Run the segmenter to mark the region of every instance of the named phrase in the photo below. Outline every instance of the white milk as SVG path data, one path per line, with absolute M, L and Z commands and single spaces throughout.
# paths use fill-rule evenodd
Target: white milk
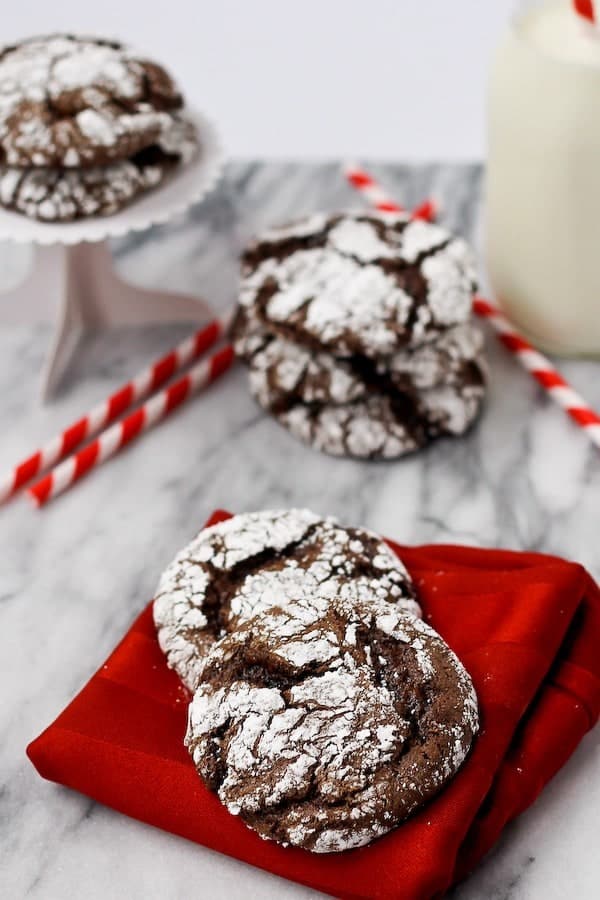
M 490 84 L 486 230 L 488 268 L 495 295 L 507 313 L 540 347 L 561 353 L 600 355 L 600 34 L 574 13 L 568 0 L 549 0 L 517 17 L 496 55 Z

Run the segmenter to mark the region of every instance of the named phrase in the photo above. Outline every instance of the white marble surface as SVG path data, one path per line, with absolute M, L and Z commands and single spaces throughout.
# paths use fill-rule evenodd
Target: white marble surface
M 442 443 L 413 458 L 392 464 L 365 464 L 322 457 L 296 442 L 257 410 L 247 394 L 243 371 L 238 370 L 40 513 L 20 499 L 0 511 L 0 895 L 10 898 L 216 898 L 310 898 L 316 894 L 133 821 L 39 778 L 24 756 L 25 744 L 50 722 L 99 665 L 150 596 L 160 569 L 217 505 L 239 510 L 301 503 L 408 542 L 445 541 L 544 550 L 580 560 L 599 577 L 600 455 L 491 340 L 492 381 L 488 406 L 481 424 L 465 440 Z M 356 202 L 334 166 L 236 165 L 219 191 L 184 221 L 124 241 L 116 247 L 121 271 L 141 283 L 199 291 L 223 306 L 234 293 L 236 248 L 243 235 L 264 224 L 319 207 L 335 208 Z M 454 893 L 456 900 L 552 900 L 597 898 L 599 875 L 597 811 L 600 806 L 600 733 L 590 735 L 533 808 L 514 824 L 478 871 Z M 40 409 L 36 401 L 37 380 L 49 332 L 42 327 L 0 329 L 0 468 L 11 464 L 171 343 L 182 328 L 102 336 L 87 343 L 53 405 Z M 443 199 L 449 225 L 476 239 L 479 232 L 481 173 L 477 167 L 379 167 L 388 186 L 409 204 L 432 190 Z M 570 361 L 563 369 L 583 394 L 600 408 L 599 363 Z M 22 271 L 26 260 L 12 248 L 0 248 L 0 279 L 6 284 Z

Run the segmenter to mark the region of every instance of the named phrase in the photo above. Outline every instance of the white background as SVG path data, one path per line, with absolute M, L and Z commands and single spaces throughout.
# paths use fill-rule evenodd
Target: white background
M 491 53 L 516 4 L 516 0 L 160 0 L 4 0 L 0 38 L 3 43 L 28 34 L 59 30 L 85 31 L 122 37 L 168 64 L 179 77 L 190 100 L 217 119 L 230 155 L 296 158 L 317 158 L 354 155 L 392 160 L 477 159 L 484 155 L 485 86 Z

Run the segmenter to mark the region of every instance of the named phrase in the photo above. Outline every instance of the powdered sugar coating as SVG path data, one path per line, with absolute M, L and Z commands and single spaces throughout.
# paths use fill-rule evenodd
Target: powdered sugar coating
M 154 142 L 169 125 L 168 111 L 179 108 L 182 102 L 179 92 L 167 73 L 161 67 L 137 57 L 131 50 L 116 42 L 65 35 L 53 35 L 27 40 L 0 50 L 0 154 L 8 166 L 27 167 L 72 167 L 102 165 L 129 157 L 142 148 Z
M 426 443 L 424 430 L 404 422 L 395 415 L 389 397 L 382 395 L 374 395 L 358 402 L 342 405 L 325 404 L 309 406 L 300 403 L 276 415 L 278 421 L 300 440 L 316 449 L 334 456 L 370 459 L 391 459 L 400 457 L 415 451 Z
M 306 403 L 325 402 L 336 404 L 344 404 L 365 396 L 366 385 L 346 361 L 337 359 L 329 354 L 314 352 L 283 338 L 273 338 L 255 353 L 251 358 L 249 369 L 249 380 L 251 392 L 265 409 L 276 408 L 281 404 L 285 404 L 294 398 Z
M 412 452 L 441 435 L 464 434 L 479 413 L 485 393 L 482 360 L 483 336 L 471 320 L 472 295 L 476 282 L 474 262 L 465 243 L 438 226 L 400 214 L 320 214 L 267 232 L 245 252 L 239 308 L 233 329 L 234 349 L 248 364 L 251 391 L 260 404 L 297 437 L 319 450 L 340 456 L 393 459 Z
M 322 403 L 334 405 L 346 404 L 367 397 L 378 377 L 389 380 L 390 386 L 401 390 L 420 391 L 443 385 L 455 385 L 460 380 L 467 362 L 479 362 L 483 347 L 483 332 L 472 322 L 455 326 L 442 333 L 437 340 L 414 348 L 408 347 L 373 366 L 367 366 L 364 360 L 339 359 L 328 353 L 313 350 L 287 339 L 271 335 L 251 315 L 238 316 L 234 330 L 234 346 L 237 354 L 248 361 L 250 390 L 263 408 L 278 411 L 298 401 L 307 404 Z
M 458 392 L 453 384 L 442 384 L 420 393 L 417 403 L 420 412 L 427 424 L 429 439 L 445 435 L 460 435 L 466 432 L 480 413 L 485 395 L 485 385 L 483 377 L 478 381 L 465 384 Z M 485 371 L 483 360 L 479 359 L 475 363 L 482 376 Z
M 437 792 L 462 764 L 478 726 L 477 701 L 469 675 L 437 634 L 422 621 L 379 599 L 355 606 L 334 597 L 324 616 L 313 610 L 296 622 L 293 609 L 275 609 L 254 618 L 214 646 L 206 660 L 202 681 L 190 706 L 186 742 L 198 771 L 232 813 L 240 816 L 262 836 L 318 852 L 335 852 L 361 846 L 389 831 Z M 307 648 L 298 658 L 288 650 L 300 643 Z
M 359 400 L 342 404 L 296 402 L 281 410 L 275 410 L 275 416 L 294 436 L 318 450 L 337 456 L 371 459 L 393 459 L 412 453 L 439 436 L 463 434 L 472 424 L 479 414 L 485 397 L 485 385 L 481 360 L 473 360 L 450 381 L 427 390 L 394 394 L 371 392 Z M 261 393 L 256 393 L 257 398 L 261 403 Z
M 365 344 L 376 347 L 379 353 L 389 352 L 393 347 L 394 331 L 406 325 L 411 307 L 411 297 L 377 266 L 364 264 L 342 254 L 319 248 L 296 252 L 282 261 L 265 261 L 256 272 L 246 277 L 240 298 L 242 305 L 249 305 L 265 281 L 274 281 L 279 285 L 278 292 L 267 302 L 265 312 L 272 323 L 284 323 L 300 312 L 304 313 L 304 329 L 327 346 L 342 338 L 344 330 L 359 332 Z M 338 352 L 344 353 L 343 345 Z
M 415 346 L 431 339 L 443 329 L 464 322 L 469 318 L 476 279 L 473 259 L 464 241 L 453 237 L 438 226 L 402 216 L 349 214 L 326 217 L 319 215 L 280 230 L 271 230 L 248 249 L 245 255 L 240 300 L 242 306 L 255 312 L 270 329 L 309 344 L 315 343 L 340 357 L 359 353 L 375 359 L 391 355 L 406 345 Z
M 169 663 L 191 690 L 197 686 L 205 656 L 215 642 L 253 616 L 275 607 L 294 605 L 296 618 L 301 621 L 300 610 L 305 607 L 306 615 L 324 614 L 333 597 L 355 605 L 376 596 L 420 615 L 410 577 L 401 562 L 377 536 L 362 529 L 344 529 L 332 518 L 323 519 L 307 510 L 292 509 L 287 511 L 266 511 L 239 515 L 203 531 L 175 558 L 162 575 L 156 593 L 153 610 L 160 645 Z
M 123 208 L 141 194 L 159 185 L 178 165 L 191 161 L 198 148 L 196 133 L 192 124 L 177 116 L 172 116 L 171 128 L 160 136 L 150 153 L 141 153 L 132 159 L 113 163 L 107 166 L 81 169 L 59 169 L 0 167 L 0 205 L 22 213 L 28 217 L 50 222 L 67 221 L 98 215 L 110 215 Z
M 460 239 L 453 239 L 443 250 L 427 256 L 422 260 L 421 271 L 427 283 L 427 293 L 430 321 L 447 327 L 466 320 L 470 314 L 474 289 L 476 282 L 472 267 L 464 262 L 469 257 L 466 243 Z M 422 324 L 425 329 L 427 323 L 422 318 Z
M 481 362 L 484 345 L 483 333 L 475 323 L 469 321 L 449 328 L 441 333 L 435 340 L 413 348 L 408 347 L 378 364 L 378 372 L 387 374 L 395 385 L 401 389 L 406 387 L 423 390 L 454 382 L 466 362 Z

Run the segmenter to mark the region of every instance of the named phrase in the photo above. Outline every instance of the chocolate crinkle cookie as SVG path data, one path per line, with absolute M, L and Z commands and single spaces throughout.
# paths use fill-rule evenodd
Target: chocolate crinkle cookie
M 274 606 L 283 607 L 292 602 L 321 611 L 326 610 L 332 597 L 338 596 L 357 604 L 365 598 L 378 597 L 413 613 L 420 614 L 412 581 L 405 568 L 388 546 L 376 535 L 363 529 L 343 528 L 332 518 L 322 518 L 303 508 L 285 511 L 266 511 L 239 515 L 203 531 L 179 553 L 165 571 L 157 588 L 153 609 L 161 648 L 184 683 L 192 690 L 197 686 L 204 659 L 214 643 L 253 616 Z
M 186 119 L 182 95 L 168 72 L 158 64 L 138 56 L 131 49 L 115 41 L 60 34 L 26 40 L 0 50 L 0 205 L 43 221 L 68 221 L 87 216 L 112 214 L 158 184 L 179 165 L 190 160 L 198 148 L 194 125 Z
M 471 319 L 472 299 L 476 284 L 475 267 L 467 245 L 438 226 L 402 215 L 346 213 L 328 216 L 318 214 L 291 226 L 270 230 L 248 248 L 244 256 L 238 312 L 233 327 L 235 352 L 248 364 L 251 391 L 260 404 L 296 436 L 316 448 L 332 454 L 365 458 L 394 458 L 419 449 L 437 437 L 463 434 L 477 417 L 486 392 L 482 334 Z
M 477 699 L 468 673 L 440 636 L 422 620 L 414 586 L 404 565 L 379 536 L 360 528 L 347 528 L 304 509 L 244 513 L 205 529 L 174 560 L 161 578 L 153 607 L 160 647 L 191 693 L 185 742 L 200 776 L 226 807 L 263 838 L 322 854 L 359 848 L 393 829 L 440 791 L 463 763 L 478 728 Z
M 198 772 L 231 813 L 238 815 L 263 838 L 321 853 L 359 848 L 391 830 L 438 793 L 463 763 L 478 728 L 477 700 L 470 677 L 444 642 L 426 623 L 388 603 L 373 599 L 358 605 L 333 597 L 325 612 L 308 606 L 277 608 L 254 618 L 215 645 L 204 663 L 201 682 L 190 706 L 186 742 Z

